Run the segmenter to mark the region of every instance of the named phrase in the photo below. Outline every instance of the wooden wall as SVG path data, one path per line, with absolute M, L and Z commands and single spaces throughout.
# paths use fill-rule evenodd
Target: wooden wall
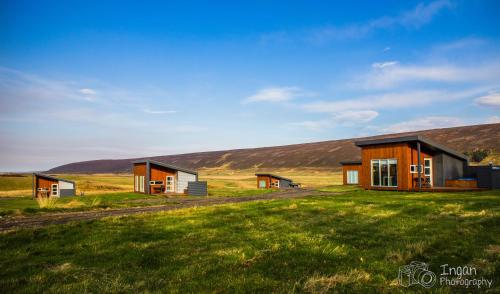
M 133 168 L 134 178 L 134 192 L 141 193 L 135 185 L 135 176 L 142 176 L 146 177 L 146 163 L 136 163 Z M 145 182 L 144 186 L 146 190 L 146 183 Z M 146 179 L 144 180 L 146 181 Z
M 50 196 L 51 190 L 51 185 L 54 184 L 58 184 L 58 182 L 59 181 L 50 179 L 37 176 L 36 175 L 35 182 L 35 197 L 48 196 Z M 48 189 L 48 194 L 43 194 L 39 192 L 38 193 L 38 188 Z
M 383 145 L 365 146 L 362 147 L 362 163 L 360 182 L 362 187 L 366 189 L 400 190 L 408 190 L 408 186 L 409 162 L 408 163 L 409 148 L 408 143 L 396 143 L 394 144 Z M 397 172 L 398 188 L 384 187 L 371 187 L 371 159 L 395 159 L 398 161 Z
M 360 164 L 345 164 L 342 166 L 343 174 L 343 183 L 344 185 L 348 185 L 347 180 L 347 171 L 350 170 L 357 170 L 358 172 L 358 180 L 359 184 L 361 184 L 362 172 L 362 165 Z
M 271 186 L 271 183 L 278 183 L 279 181 L 280 180 L 270 176 L 257 176 L 257 188 L 260 188 L 259 183 L 261 180 L 265 180 L 266 182 L 266 187 L 267 189 L 272 188 L 277 188 Z
M 165 188 L 166 182 L 166 177 L 169 176 L 173 176 L 175 183 L 177 180 L 176 175 L 176 171 L 174 170 L 159 166 L 152 164 L 150 166 L 151 169 L 150 174 L 150 181 L 163 181 L 163 185 Z M 159 192 L 155 192 L 154 186 L 150 186 L 150 194 L 154 194 Z M 176 186 L 174 182 L 174 187 Z

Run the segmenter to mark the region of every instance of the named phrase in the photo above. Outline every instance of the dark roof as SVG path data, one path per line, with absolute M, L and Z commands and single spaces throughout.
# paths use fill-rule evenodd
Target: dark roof
M 362 161 L 360 160 L 355 160 L 351 161 L 344 161 L 338 162 L 342 165 L 361 165 L 362 163 Z
M 75 182 L 73 181 L 60 178 L 58 178 L 48 175 L 40 173 L 33 173 L 34 176 L 41 177 L 53 180 L 60 181 L 69 182 L 75 184 Z
M 259 176 L 268 176 L 282 180 L 284 180 L 292 182 L 294 181 L 288 178 L 285 178 L 274 174 L 266 173 L 257 173 L 254 175 Z
M 445 146 L 435 142 L 427 138 L 417 135 L 412 136 L 407 136 L 388 138 L 369 140 L 359 141 L 355 142 L 355 145 L 361 147 L 363 146 L 378 145 L 395 143 L 414 142 L 420 142 L 432 148 L 432 149 L 436 149 L 453 156 L 466 161 L 469 159 L 466 156 L 456 151 Z
M 156 161 L 152 160 L 138 160 L 131 163 L 135 164 L 140 163 L 145 163 L 149 162 L 151 164 L 167 168 L 184 172 L 192 174 L 198 175 L 198 172 L 196 171 L 191 170 L 183 168 L 169 164 Z

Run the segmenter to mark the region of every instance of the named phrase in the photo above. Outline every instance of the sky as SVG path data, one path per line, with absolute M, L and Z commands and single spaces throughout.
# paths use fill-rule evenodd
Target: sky
M 0 1 L 0 171 L 25 171 L 42 170 L 77 161 L 140 157 L 239 148 L 282 145 L 357 137 L 415 130 L 500 122 L 500 2 L 447 0 L 425 1 L 241 1 Z

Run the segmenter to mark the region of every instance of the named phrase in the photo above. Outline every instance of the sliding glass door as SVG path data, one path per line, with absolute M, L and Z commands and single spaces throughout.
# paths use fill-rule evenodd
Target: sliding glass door
M 372 186 L 389 187 L 398 187 L 397 178 L 397 160 L 393 159 L 378 159 L 371 161 L 371 176 Z

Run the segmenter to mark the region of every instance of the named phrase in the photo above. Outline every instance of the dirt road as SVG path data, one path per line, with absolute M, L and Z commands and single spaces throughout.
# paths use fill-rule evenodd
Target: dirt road
M 74 221 L 79 221 L 99 219 L 104 217 L 117 216 L 124 216 L 143 213 L 150 213 L 173 210 L 192 207 L 210 206 L 231 203 L 238 203 L 262 200 L 299 198 L 314 195 L 330 195 L 333 193 L 325 193 L 304 189 L 296 189 L 259 195 L 240 197 L 211 197 L 195 199 L 189 199 L 175 198 L 168 200 L 169 204 L 165 205 L 151 206 L 101 210 L 94 210 L 74 212 L 49 213 L 30 216 L 9 217 L 0 219 L 0 232 L 8 231 L 23 228 L 32 228 L 56 224 L 62 224 Z

